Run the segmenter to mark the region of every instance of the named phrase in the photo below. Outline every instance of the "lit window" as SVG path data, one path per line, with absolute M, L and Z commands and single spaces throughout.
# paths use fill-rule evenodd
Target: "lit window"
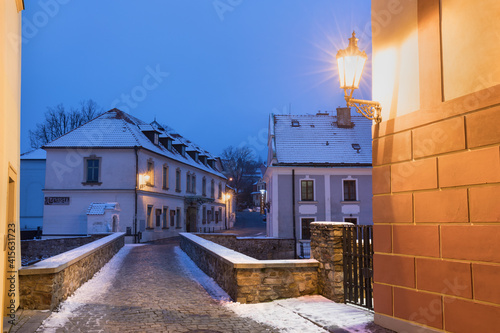
M 314 181 L 312 180 L 301 180 L 301 201 L 314 201 Z
M 154 163 L 150 158 L 147 163 L 147 175 L 149 176 L 149 180 L 147 181 L 147 185 L 154 186 Z

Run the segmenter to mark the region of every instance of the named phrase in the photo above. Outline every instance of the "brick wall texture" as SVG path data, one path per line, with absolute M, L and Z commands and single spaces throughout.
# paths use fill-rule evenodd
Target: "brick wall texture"
M 495 332 L 500 325 L 500 105 L 492 107 L 468 110 L 459 114 L 447 113 L 449 117 L 426 124 L 409 125 L 396 131 L 385 130 L 375 134 L 373 146 L 373 174 L 374 248 L 375 312 L 432 328 L 449 332 Z

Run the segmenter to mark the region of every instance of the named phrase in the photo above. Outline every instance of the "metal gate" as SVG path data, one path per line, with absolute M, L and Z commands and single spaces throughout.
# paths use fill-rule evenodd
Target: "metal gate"
M 361 306 L 373 310 L 373 226 L 357 225 L 352 226 L 345 226 L 343 232 L 343 251 L 344 281 L 344 299 L 345 303 L 349 303 Z

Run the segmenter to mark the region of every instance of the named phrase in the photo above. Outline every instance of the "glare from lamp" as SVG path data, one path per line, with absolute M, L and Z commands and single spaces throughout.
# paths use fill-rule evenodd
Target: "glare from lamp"
M 149 183 L 150 179 L 151 179 L 150 175 L 145 175 L 144 178 L 145 182 L 148 183 Z

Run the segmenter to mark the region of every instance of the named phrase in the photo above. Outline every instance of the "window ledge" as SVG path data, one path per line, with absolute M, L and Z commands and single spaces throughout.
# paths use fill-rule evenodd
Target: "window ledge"
M 164 227 L 161 229 L 166 230 L 170 229 L 168 228 L 170 227 Z
M 145 230 L 154 230 L 154 228 L 148 227 L 146 227 Z
M 182 229 L 182 227 L 177 227 L 174 229 Z
M 317 204 L 320 202 L 316 201 L 298 201 L 298 204 Z
M 182 191 L 178 189 L 174 190 L 179 193 Z
M 169 190 L 169 188 L 167 187 L 162 187 L 163 190 Z
M 360 204 L 360 201 L 341 201 L 342 204 Z
M 101 182 L 82 182 L 82 185 L 87 186 L 99 186 L 103 183 Z

